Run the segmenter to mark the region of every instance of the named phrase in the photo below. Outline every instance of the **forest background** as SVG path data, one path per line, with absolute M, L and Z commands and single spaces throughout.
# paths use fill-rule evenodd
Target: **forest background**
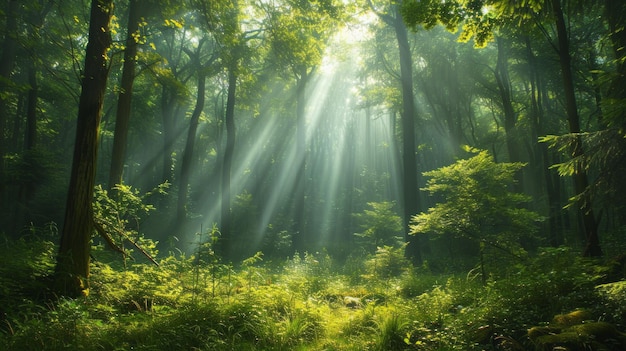
M 391 257 L 405 268 L 382 275 L 406 274 L 408 266 L 438 275 L 478 270 L 482 284 L 543 250 L 566 250 L 584 257 L 612 259 L 624 252 L 624 132 L 626 103 L 624 5 L 614 1 L 406 1 L 402 2 L 272 1 L 43 1 L 8 1 L 2 3 L 2 49 L 0 59 L 0 222 L 7 249 L 26 242 L 51 242 L 55 251 L 41 268 L 46 287 L 57 296 L 78 297 L 88 294 L 94 262 L 144 260 L 157 264 L 168 257 L 195 257 L 196 262 L 247 267 L 263 259 L 276 264 L 328 256 L 340 266 L 348 267 L 354 258 Z M 39 257 L 21 257 L 31 265 Z

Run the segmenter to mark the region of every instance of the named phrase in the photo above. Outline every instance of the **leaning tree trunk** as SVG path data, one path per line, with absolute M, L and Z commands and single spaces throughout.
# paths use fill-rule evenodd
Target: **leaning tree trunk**
M 552 0 L 552 6 L 555 17 L 558 41 L 559 61 L 561 68 L 564 87 L 565 101 L 569 130 L 574 136 L 574 142 L 571 148 L 571 156 L 574 158 L 581 158 L 584 154 L 582 142 L 578 134 L 581 132 L 577 107 L 572 69 L 568 35 L 560 0 Z M 573 176 L 574 184 L 574 191 L 579 198 L 578 202 L 580 214 L 583 222 L 583 228 L 587 242 L 584 252 L 584 256 L 594 257 L 601 256 L 602 252 L 599 241 L 598 230 L 598 226 L 594 215 L 591 196 L 587 193 L 588 187 L 588 178 L 585 170 L 579 168 Z
M 91 238 L 93 227 L 93 217 L 92 205 L 98 147 L 99 124 L 108 74 L 107 51 L 111 44 L 109 25 L 112 14 L 113 0 L 92 0 L 89 31 L 89 41 L 87 45 L 82 83 L 82 89 L 79 102 L 76 136 L 70 182 L 67 198 L 65 217 L 55 269 L 55 288 L 58 294 L 71 297 L 80 296 L 88 287 L 89 267 Z
M 108 188 L 111 189 L 117 184 L 122 183 L 123 169 L 125 160 L 128 135 L 128 130 L 131 110 L 132 94 L 135 73 L 137 49 L 138 44 L 135 37 L 139 29 L 139 10 L 140 6 L 137 0 L 130 0 L 129 5 L 129 17 L 127 27 L 126 47 L 124 53 L 124 62 L 121 83 L 121 88 L 118 99 L 112 154 L 111 164 L 108 183 Z

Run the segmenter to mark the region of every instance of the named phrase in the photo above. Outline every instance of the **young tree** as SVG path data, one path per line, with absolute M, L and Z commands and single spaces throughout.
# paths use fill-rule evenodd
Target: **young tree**
M 111 44 L 111 36 L 109 27 L 113 9 L 113 0 L 92 0 L 90 16 L 89 34 L 82 80 L 82 89 L 79 102 L 78 117 L 71 176 L 67 197 L 65 217 L 55 269 L 55 291 L 66 296 L 80 296 L 88 287 L 91 236 L 93 231 L 93 213 L 92 206 L 98 149 L 98 139 L 100 118 L 108 75 L 108 61 L 107 52 Z
M 581 127 L 570 45 L 570 35 L 567 19 L 564 14 L 564 5 L 577 5 L 577 0 L 537 0 L 518 2 L 498 0 L 481 0 L 468 2 L 462 1 L 438 2 L 433 0 L 423 1 L 412 0 L 405 3 L 403 15 L 411 26 L 426 25 L 432 26 L 440 22 L 455 29 L 459 23 L 463 21 L 463 29 L 459 39 L 466 41 L 473 38 L 476 46 L 482 47 L 494 38 L 494 32 L 499 29 L 532 24 L 542 26 L 540 20 L 545 20 L 554 26 L 556 33 L 556 42 L 552 43 L 547 31 L 542 27 L 542 31 L 556 51 L 560 67 L 565 111 L 569 134 L 573 135 L 568 154 L 574 159 L 584 159 L 585 152 L 581 138 Z M 599 242 L 598 221 L 594 213 L 593 200 L 588 192 L 589 182 L 587 171 L 584 167 L 578 167 L 572 174 L 576 202 L 582 222 L 581 230 L 586 238 L 586 247 L 583 253 L 586 256 L 600 256 L 602 252 Z
M 485 150 L 468 159 L 460 160 L 449 166 L 424 173 L 429 179 L 424 190 L 444 199 L 428 210 L 412 217 L 410 230 L 412 234 L 427 234 L 432 233 L 448 237 L 469 239 L 480 244 L 482 257 L 483 249 L 492 248 L 515 254 L 520 250 L 520 244 L 522 240 L 531 236 L 537 229 L 537 223 L 540 219 L 538 214 L 521 206 L 530 200 L 528 196 L 510 191 L 510 187 L 514 182 L 515 173 L 523 167 L 524 163 L 496 163 L 491 155 Z

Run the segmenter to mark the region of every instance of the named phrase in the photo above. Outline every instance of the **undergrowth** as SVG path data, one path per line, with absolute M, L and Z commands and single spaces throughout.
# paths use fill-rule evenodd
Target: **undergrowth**
M 158 258 L 159 267 L 153 264 L 97 260 L 93 261 L 89 296 L 74 300 L 55 297 L 45 294 L 46 278 L 53 270 L 55 246 L 45 233 L 51 228 L 39 228 L 18 240 L 0 236 L 0 349 L 5 350 L 529 350 L 536 349 L 527 335 L 528 328 L 549 323 L 556 314 L 585 308 L 596 319 L 611 323 L 623 331 L 623 319 L 626 308 L 623 283 L 608 282 L 606 265 L 584 260 L 569 249 L 545 249 L 523 263 L 511 264 L 486 279 L 465 273 L 434 274 L 426 268 L 411 268 L 402 258 L 400 248 L 383 247 L 374 253 L 350 258 L 347 265 L 340 265 L 325 252 L 297 255 L 278 265 L 265 264 L 260 252 L 237 267 L 221 263 L 206 246 L 196 256 L 170 255 Z M 105 257 L 102 247 L 94 247 L 94 257 Z

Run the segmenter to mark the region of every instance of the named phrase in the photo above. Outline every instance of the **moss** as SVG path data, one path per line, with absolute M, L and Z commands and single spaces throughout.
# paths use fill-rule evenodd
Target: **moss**
M 580 335 L 586 336 L 592 338 L 599 341 L 603 341 L 612 340 L 617 341 L 626 346 L 626 339 L 625 335 L 619 332 L 614 325 L 604 322 L 593 322 L 595 323 L 590 323 L 575 325 L 568 329 Z
M 561 348 L 572 351 L 580 350 L 584 350 L 586 348 L 584 346 L 586 342 L 585 338 L 583 338 L 578 334 L 574 332 L 562 332 L 564 333 L 542 335 L 534 339 L 534 343 L 537 350 L 545 351 Z
M 557 334 L 561 332 L 561 329 L 559 328 L 547 326 L 537 326 L 530 328 L 528 331 L 528 337 L 532 340 L 534 340 L 541 336 L 548 335 Z
M 626 346 L 626 336 L 618 331 L 614 325 L 604 322 L 593 322 L 573 325 L 566 328 L 561 331 L 560 328 L 549 326 L 540 326 L 529 329 L 528 336 L 535 346 L 536 350 L 552 350 L 556 348 L 561 348 L 572 351 L 583 350 L 623 350 Z
M 553 323 L 562 326 L 571 326 L 581 324 L 587 320 L 593 319 L 591 313 L 583 309 L 579 309 L 566 314 L 559 314 L 553 317 Z

